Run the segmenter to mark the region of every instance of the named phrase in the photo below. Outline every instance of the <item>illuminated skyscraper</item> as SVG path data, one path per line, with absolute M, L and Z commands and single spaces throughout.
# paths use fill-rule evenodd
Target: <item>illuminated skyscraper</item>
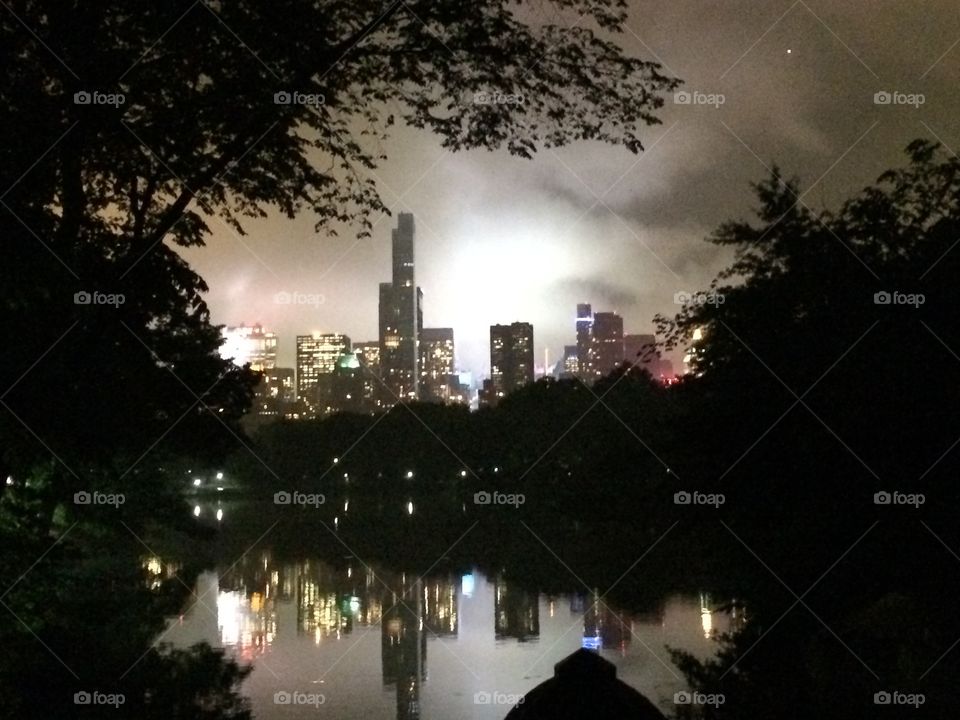
M 232 359 L 234 363 L 241 366 L 249 363 L 253 371 L 262 371 L 274 368 L 276 364 L 277 344 L 277 336 L 272 332 L 265 332 L 260 324 L 251 326 L 225 327 L 222 334 L 224 341 L 219 350 L 220 356 L 225 359 Z
M 622 317 L 613 312 L 593 312 L 591 304 L 577 304 L 576 334 L 577 342 L 577 375 L 585 382 L 591 383 L 608 374 L 624 360 L 623 324 Z
M 350 338 L 342 334 L 330 333 L 315 333 L 311 335 L 297 335 L 297 358 L 296 365 L 297 399 L 305 405 L 305 409 L 308 414 L 316 414 L 323 405 L 322 395 L 329 391 L 330 382 L 337 362 L 341 355 L 351 350 Z
M 281 417 L 292 408 L 296 398 L 295 375 L 293 368 L 274 368 L 263 371 L 263 377 L 254 389 L 254 397 L 251 412 L 263 417 Z
M 592 306 L 587 303 L 577 304 L 576 330 L 577 364 L 577 376 L 585 380 L 590 376 L 589 368 L 590 360 L 591 332 L 593 320 Z
M 694 373 L 698 376 L 703 374 L 703 370 L 697 366 L 703 360 L 704 349 L 703 345 L 705 336 L 705 329 L 702 327 L 698 327 L 693 330 L 691 340 L 691 344 L 683 358 L 683 370 L 684 374 Z
M 591 335 L 589 359 L 589 370 L 594 379 L 605 376 L 624 361 L 623 318 L 614 312 L 598 312 L 593 314 L 593 321 L 591 327 Z
M 577 345 L 564 345 L 564 354 L 557 368 L 557 375 L 561 378 L 573 378 L 579 376 L 579 358 Z
M 368 410 L 373 411 L 388 403 L 389 393 L 385 391 L 381 378 L 380 344 L 377 340 L 368 342 L 354 343 L 353 350 L 360 364 L 362 372 L 364 405 Z
M 515 322 L 509 325 L 494 325 L 490 327 L 491 379 L 492 396 L 489 404 L 495 404 L 508 393 L 534 380 L 534 340 L 532 323 Z
M 456 394 L 459 388 L 457 375 L 455 369 L 454 336 L 452 328 L 423 328 L 420 333 L 420 379 L 419 396 L 422 401 L 444 403 L 451 402 L 452 396 Z
M 392 401 L 416 399 L 418 394 L 419 368 L 418 338 L 422 325 L 422 291 L 416 286 L 414 267 L 414 241 L 415 231 L 413 214 L 399 213 L 397 228 L 392 231 L 392 283 L 380 283 L 379 306 L 379 330 L 381 375 Z

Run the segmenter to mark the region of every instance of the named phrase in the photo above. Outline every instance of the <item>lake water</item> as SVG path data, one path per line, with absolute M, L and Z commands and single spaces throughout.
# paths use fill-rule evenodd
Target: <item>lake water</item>
M 349 559 L 337 568 L 315 559 L 280 563 L 264 551 L 220 572 L 204 572 L 197 578 L 194 598 L 180 617 L 173 618 L 159 640 L 183 647 L 205 640 L 255 668 L 243 687 L 259 720 L 306 718 L 434 720 L 492 720 L 505 717 L 515 699 L 552 676 L 554 664 L 580 647 L 594 649 L 617 666 L 618 677 L 641 692 L 668 714 L 674 713 L 673 694 L 686 688 L 682 677 L 670 661 L 666 646 L 683 649 L 703 659 L 718 651 L 717 636 L 743 621 L 742 611 L 717 611 L 708 593 L 664 597 L 657 611 L 633 616 L 609 607 L 595 591 L 548 596 L 481 573 L 433 572 L 422 578 Z

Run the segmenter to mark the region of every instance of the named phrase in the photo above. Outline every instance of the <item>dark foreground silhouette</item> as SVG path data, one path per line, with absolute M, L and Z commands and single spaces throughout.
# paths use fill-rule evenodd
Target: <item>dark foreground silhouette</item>
M 556 664 L 554 677 L 533 688 L 516 707 L 506 716 L 506 720 L 666 720 L 653 704 L 640 693 L 625 683 L 617 679 L 615 666 L 595 653 L 584 649 L 579 649 Z

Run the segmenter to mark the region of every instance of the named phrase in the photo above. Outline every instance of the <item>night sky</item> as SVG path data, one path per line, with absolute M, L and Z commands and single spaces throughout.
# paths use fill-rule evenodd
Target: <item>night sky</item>
M 902 149 L 914 138 L 938 139 L 953 151 L 960 148 L 956 81 L 960 74 L 960 15 L 956 1 L 916 2 L 866 0 L 773 2 L 661 2 L 632 2 L 628 31 L 619 39 L 630 53 L 660 61 L 667 72 L 684 80 L 683 91 L 723 95 L 723 105 L 676 104 L 671 96 L 659 115 L 664 124 L 648 128 L 642 155 L 595 143 L 581 143 L 525 161 L 501 152 L 445 153 L 431 134 L 399 127 L 384 148 L 390 157 L 375 174 L 385 203 L 392 211 L 414 212 L 417 222 L 417 279 L 424 292 L 425 326 L 454 327 L 459 366 L 481 376 L 489 372 L 488 325 L 521 320 L 534 323 L 538 365 L 549 348 L 551 364 L 574 338 L 575 303 L 592 302 L 595 310 L 616 310 L 625 317 L 625 332 L 652 332 L 655 313 L 675 313 L 674 293 L 704 288 L 730 258 L 703 239 L 723 220 L 748 217 L 754 204 L 748 183 L 761 180 L 773 163 L 801 178 L 802 202 L 813 209 L 830 208 L 902 160 Z M 313 331 L 344 332 L 357 342 L 377 339 L 377 283 L 390 280 L 390 232 L 396 217 L 377 217 L 372 238 L 356 241 L 354 228 L 342 227 L 338 239 L 316 234 L 309 215 L 291 221 L 272 212 L 269 219 L 246 223 L 247 236 L 241 238 L 214 219 L 209 246 L 184 253 L 210 285 L 208 297 L 215 323 L 261 323 L 280 334 L 280 365 L 293 366 L 295 334 Z M 321 305 L 277 305 L 272 296 L 282 291 L 323 295 Z M 921 104 L 875 104 L 875 92 L 923 95 Z

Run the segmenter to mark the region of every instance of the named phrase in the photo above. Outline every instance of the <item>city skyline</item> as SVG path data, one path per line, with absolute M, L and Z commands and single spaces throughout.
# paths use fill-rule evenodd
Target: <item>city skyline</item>
M 369 336 L 378 340 L 354 341 L 353 345 L 379 346 L 376 364 L 385 382 L 384 389 L 388 394 L 408 398 L 420 395 L 417 389 L 422 378 L 423 351 L 414 350 L 426 331 L 431 338 L 438 332 L 450 331 L 449 343 L 453 351 L 451 375 L 470 373 L 476 382 L 491 377 L 493 372 L 488 345 L 484 356 L 486 360 L 479 368 L 464 363 L 453 339 L 454 328 L 427 327 L 424 323 L 424 295 L 415 277 L 415 216 L 411 213 L 399 213 L 397 227 L 390 229 L 392 276 L 391 282 L 379 282 L 377 314 L 377 332 Z M 294 368 L 298 366 L 297 344 L 300 338 L 340 335 L 350 337 L 348 333 L 332 325 L 323 329 L 295 328 L 293 347 L 287 347 L 282 334 L 267 326 L 266 333 L 270 339 L 271 366 Z M 593 324 L 592 302 L 579 302 L 577 306 L 576 328 L 562 342 L 559 350 L 541 346 L 540 352 L 533 351 L 534 378 L 561 374 L 565 350 L 571 338 L 583 343 L 580 313 L 585 311 Z M 236 325 L 225 325 L 221 357 L 234 357 L 242 366 L 244 357 L 254 357 L 249 344 L 264 333 L 264 323 L 242 321 Z M 618 323 L 617 338 L 607 338 L 606 343 L 619 342 L 621 350 L 605 352 L 603 358 L 589 374 L 591 380 L 608 373 L 627 357 L 622 352 L 623 341 L 627 334 L 622 317 L 615 310 L 595 312 L 596 321 L 603 328 L 607 322 Z M 311 294 L 293 291 L 274 298 L 274 302 L 282 305 L 297 304 L 298 299 L 311 300 Z M 487 327 L 488 332 L 503 322 L 491 321 Z M 510 323 L 527 323 L 524 319 L 512 318 Z M 390 380 L 391 373 L 404 377 L 400 380 Z M 414 378 L 412 389 L 404 390 Z M 643 333 L 643 337 L 656 337 L 651 333 Z M 255 361 L 251 369 L 261 369 Z

